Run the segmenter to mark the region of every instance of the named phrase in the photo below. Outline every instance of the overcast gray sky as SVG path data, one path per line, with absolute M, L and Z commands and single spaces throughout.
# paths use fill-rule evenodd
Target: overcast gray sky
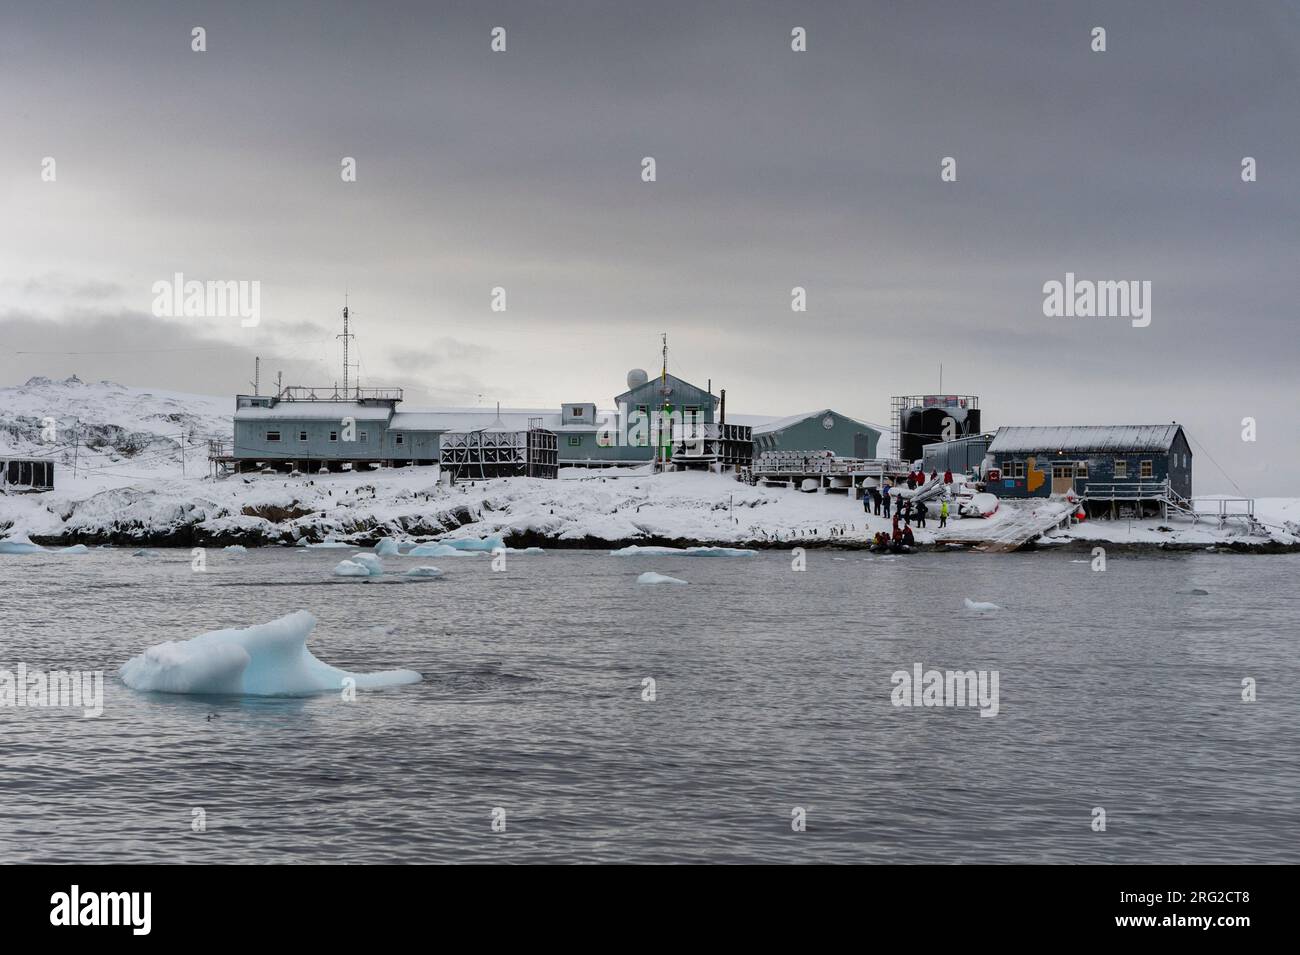
M 780 414 L 825 407 L 884 423 L 891 394 L 938 390 L 981 395 L 986 424 L 1184 422 L 1195 443 L 1197 492 L 1233 491 L 1210 456 L 1248 493 L 1300 494 L 1296 382 L 1300 145 L 1300 4 L 1275 2 L 733 3 L 33 3 L 11 0 L 0 15 L 0 383 L 65 374 L 219 394 L 248 390 L 253 354 L 264 355 L 263 378 L 327 384 L 341 376 L 336 334 L 345 289 L 354 308 L 363 382 L 407 386 L 411 403 L 549 406 L 586 399 L 608 407 L 630 367 L 656 368 L 660 331 L 669 333 L 671 371 L 726 389 L 734 412 Z M 1042 285 L 1069 271 L 1083 278 L 1152 282 L 1152 323 L 1044 317 Z M 180 272 L 190 279 L 261 281 L 262 322 L 151 316 L 152 284 Z M 807 288 L 808 311 L 791 312 L 791 287 Z M 957 158 L 957 182 L 940 182 L 942 157 Z M 1242 157 L 1257 158 L 1258 182 L 1241 182 Z M 1258 419 L 1258 442 L 1240 441 L 1243 417 Z M 507 289 L 507 312 L 489 309 L 492 287 Z M 790 51 L 793 27 L 806 28 L 808 52 Z M 1092 27 L 1107 29 L 1107 52 L 1091 52 Z M 490 30 L 506 28 L 507 52 L 490 51 Z M 641 181 L 641 157 L 656 158 L 657 182 Z M 356 157 L 357 182 L 339 176 L 342 157 Z M 206 29 L 207 52 L 190 50 L 194 26 Z M 56 181 L 41 181 L 43 158 L 56 159 Z

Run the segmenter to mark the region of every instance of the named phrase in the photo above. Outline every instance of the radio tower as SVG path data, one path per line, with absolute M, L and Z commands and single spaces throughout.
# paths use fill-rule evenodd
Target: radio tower
M 343 395 L 346 400 L 349 394 L 349 372 L 351 366 L 349 360 L 349 343 L 355 336 L 349 332 L 349 323 L 350 311 L 345 293 L 345 307 L 343 311 L 343 333 L 335 337 L 343 340 Z

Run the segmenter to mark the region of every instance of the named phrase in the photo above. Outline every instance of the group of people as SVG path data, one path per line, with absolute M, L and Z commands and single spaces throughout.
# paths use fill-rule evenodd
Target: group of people
M 909 489 L 914 489 L 923 485 L 928 481 L 923 469 L 918 468 L 917 470 L 908 474 L 906 479 Z M 953 476 L 951 470 L 945 470 L 943 480 L 945 484 L 950 485 L 953 483 Z M 928 480 L 932 481 L 937 480 L 938 476 L 937 468 L 932 470 L 930 474 Z
M 873 538 L 875 544 L 904 543 L 910 545 L 914 542 L 911 526 L 913 519 L 918 528 L 926 528 L 929 509 L 924 501 L 914 501 L 909 497 L 900 500 L 893 507 L 893 532 L 890 536 L 881 531 Z M 864 513 L 890 518 L 891 514 L 891 485 L 888 480 L 883 480 L 880 488 L 868 487 L 863 498 Z M 926 475 L 921 471 L 909 473 L 906 481 L 910 491 L 926 483 Z M 949 510 L 948 495 L 946 491 L 939 508 L 939 528 L 946 527 Z M 944 473 L 944 484 L 953 484 L 951 470 Z M 937 470 L 930 475 L 931 482 L 938 478 Z

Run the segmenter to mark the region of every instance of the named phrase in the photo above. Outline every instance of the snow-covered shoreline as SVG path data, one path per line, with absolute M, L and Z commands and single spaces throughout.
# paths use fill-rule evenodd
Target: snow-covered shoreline
M 339 541 L 366 547 L 385 537 L 413 541 L 498 537 L 509 547 L 618 549 L 627 546 L 783 548 L 800 547 L 864 548 L 876 532 L 892 529 L 888 519 L 865 515 L 861 503 L 845 495 L 748 486 L 728 476 L 695 472 L 652 474 L 647 469 L 563 470 L 559 480 L 513 478 L 448 486 L 440 483 L 438 467 L 419 467 L 317 475 L 249 474 L 216 479 L 206 476 L 207 438 L 229 437 L 231 403 L 208 396 L 148 391 L 107 382 L 34 378 L 21 387 L 0 389 L 0 452 L 55 461 L 55 489 L 42 493 L 0 494 L 0 540 L 25 537 L 47 547 L 108 544 L 135 547 L 268 546 Z M 1275 498 L 1256 501 L 1257 527 L 1233 520 L 1223 528 L 1182 518 L 1084 522 L 1052 533 L 1039 547 L 1217 550 L 1271 552 L 1300 549 L 1300 498 Z M 992 518 L 952 518 L 948 532 L 975 539 L 1032 502 L 1004 502 Z M 920 548 L 936 547 L 937 513 L 926 528 L 913 528 Z
M 287 546 L 334 541 L 369 547 L 385 537 L 413 541 L 500 537 L 508 547 L 586 548 L 727 546 L 760 549 L 802 547 L 865 548 L 875 532 L 891 528 L 887 519 L 865 515 L 860 503 L 846 496 L 747 486 L 726 476 L 701 473 L 610 474 L 594 471 L 556 481 L 510 478 L 448 487 L 437 482 L 437 468 L 411 468 L 295 477 L 261 473 L 221 479 L 165 480 L 139 485 L 80 490 L 75 482 L 48 493 L 0 496 L 0 536 L 25 535 L 40 545 L 203 546 Z M 1128 549 L 1282 552 L 1300 549 L 1300 538 L 1290 532 L 1300 514 L 1300 500 L 1270 499 L 1264 519 L 1274 518 L 1265 536 L 1236 524 L 1221 529 L 1203 521 L 1145 519 L 1083 522 L 1040 538 L 1037 547 L 1088 549 L 1099 544 Z M 1007 501 L 992 518 L 951 520 L 948 529 L 978 536 L 1012 514 L 1017 505 Z M 936 538 L 938 520 L 931 518 L 928 527 L 914 530 L 920 548 L 953 546 Z

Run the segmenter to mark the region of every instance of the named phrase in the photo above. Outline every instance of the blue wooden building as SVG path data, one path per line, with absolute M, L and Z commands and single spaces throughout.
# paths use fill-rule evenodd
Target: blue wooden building
M 1045 497 L 1073 492 L 1091 504 L 1122 502 L 1174 502 L 1192 497 L 1192 453 L 1186 436 L 1178 423 L 1163 425 L 1061 426 L 1000 427 L 989 446 L 984 465 L 986 488 L 999 496 L 1011 498 Z

